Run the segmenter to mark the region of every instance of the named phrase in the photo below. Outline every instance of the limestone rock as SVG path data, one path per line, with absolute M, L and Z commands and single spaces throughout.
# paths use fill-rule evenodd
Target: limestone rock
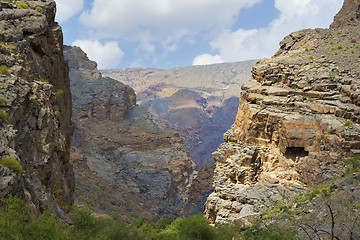
M 239 108 L 235 122 L 230 130 L 223 135 L 225 141 L 213 155 L 215 164 L 214 193 L 209 197 L 205 206 L 206 216 L 213 222 L 228 220 L 244 220 L 247 216 L 259 214 L 263 206 L 272 206 L 286 196 L 291 198 L 294 194 L 314 184 L 319 184 L 344 175 L 346 159 L 360 152 L 360 107 L 359 94 L 360 84 L 359 51 L 360 26 L 352 23 L 351 17 L 354 12 L 353 4 L 359 5 L 359 1 L 345 1 L 343 8 L 337 16 L 334 22 L 342 22 L 349 9 L 345 26 L 341 25 L 327 29 L 303 30 L 290 34 L 281 42 L 279 51 L 270 59 L 260 59 L 252 70 L 252 79 L 243 86 L 239 101 Z M 246 208 L 241 215 L 240 209 Z

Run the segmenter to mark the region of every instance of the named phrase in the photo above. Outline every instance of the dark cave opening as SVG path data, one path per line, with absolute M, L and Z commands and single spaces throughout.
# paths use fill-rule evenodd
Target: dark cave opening
M 287 158 L 289 158 L 293 160 L 296 160 L 296 157 L 298 157 L 300 158 L 308 156 L 309 152 L 304 150 L 306 149 L 303 147 L 287 147 L 286 151 L 284 155 Z

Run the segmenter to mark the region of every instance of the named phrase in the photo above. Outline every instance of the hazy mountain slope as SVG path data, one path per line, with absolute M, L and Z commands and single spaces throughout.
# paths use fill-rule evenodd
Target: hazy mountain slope
M 161 125 L 177 131 L 184 139 L 184 144 L 189 151 L 192 158 L 198 166 L 202 166 L 207 163 L 213 163 L 211 154 L 221 142 L 223 132 L 230 127 L 234 120 L 238 106 L 238 95 L 241 89 L 241 85 L 250 79 L 250 71 L 255 61 L 246 61 L 248 62 L 215 64 L 206 66 L 197 66 L 164 70 L 140 68 L 136 69 L 110 70 L 102 70 L 103 76 L 108 76 L 125 83 L 131 86 L 135 89 L 140 105 L 154 115 L 154 119 Z

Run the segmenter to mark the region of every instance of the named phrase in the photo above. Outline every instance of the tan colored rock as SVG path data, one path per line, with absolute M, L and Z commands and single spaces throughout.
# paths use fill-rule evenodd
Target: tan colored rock
M 303 30 L 290 34 L 280 44 L 280 50 L 270 59 L 260 59 L 253 69 L 251 80 L 243 86 L 239 102 L 239 108 L 234 125 L 224 136 L 225 141 L 213 155 L 215 164 L 214 189 L 205 206 L 205 213 L 211 222 L 230 220 L 242 221 L 246 218 L 261 213 L 262 206 L 273 206 L 285 196 L 290 196 L 314 184 L 322 183 L 344 175 L 346 159 L 360 152 L 360 130 L 359 113 L 360 105 L 358 100 L 360 85 L 359 51 L 353 41 L 360 37 L 360 27 L 352 22 L 352 16 L 359 11 L 351 5 L 356 3 L 359 7 L 358 1 L 345 1 L 343 10 L 336 16 L 335 21 L 348 23 L 344 28 L 341 23 L 339 28 L 307 30 Z M 236 205 L 241 204 L 248 209 L 241 214 L 234 210 L 229 209 L 227 200 Z M 332 45 L 336 47 L 337 54 L 331 49 Z M 351 12 L 346 20 L 346 10 Z

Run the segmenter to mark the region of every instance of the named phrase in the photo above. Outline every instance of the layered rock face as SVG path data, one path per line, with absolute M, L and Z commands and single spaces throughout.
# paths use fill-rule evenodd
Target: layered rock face
M 21 175 L 16 175 L 7 168 L 0 165 L 0 198 L 13 194 L 22 195 L 38 212 L 51 206 L 60 214 L 59 206 L 69 205 L 73 203 L 74 179 L 72 166 L 69 162 L 71 141 L 73 130 L 71 119 L 72 107 L 68 72 L 68 68 L 63 58 L 62 31 L 60 27 L 54 20 L 56 8 L 53 0 L 43 0 L 42 1 L 12 2 L 2 2 L 0 6 L 0 81 L 1 85 L 0 92 L 1 123 L 0 130 L 0 159 L 10 158 L 19 161 L 23 169 Z
M 290 197 L 307 187 L 343 176 L 345 168 L 345 159 L 360 153 L 360 70 L 359 66 L 360 50 L 360 31 L 358 19 L 351 16 L 358 16 L 358 1 L 345 1 L 343 8 L 336 17 L 330 29 L 303 30 L 290 34 L 280 44 L 280 50 L 270 59 L 262 59 L 253 67 L 251 80 L 244 85 L 239 102 L 239 110 L 234 124 L 230 130 L 224 134 L 224 142 L 213 155 L 215 163 L 214 191 L 209 197 L 205 206 L 206 216 L 213 222 L 228 220 L 242 220 L 246 225 L 246 220 L 261 213 L 262 207 L 275 205 L 285 196 Z
M 94 199 L 93 205 L 98 212 L 110 214 L 124 215 L 131 218 L 140 217 L 153 218 L 157 216 L 178 216 L 179 212 L 190 197 L 190 188 L 197 174 L 196 167 L 183 145 L 179 134 L 161 127 L 154 123 L 150 114 L 136 104 L 136 95 L 132 88 L 111 78 L 103 78 L 96 67 L 96 63 L 89 60 L 84 52 L 79 47 L 65 47 L 65 56 L 70 68 L 71 87 L 73 100 L 73 111 L 75 126 L 75 132 L 72 151 L 72 159 L 74 163 L 77 182 L 76 187 L 76 198 L 79 203 Z
M 241 89 L 241 85 L 250 78 L 250 71 L 256 61 L 245 61 L 247 62 L 226 63 L 203 66 L 196 66 L 164 70 L 144 68 L 113 70 L 102 70 L 103 76 L 108 76 L 125 83 L 133 87 L 137 94 L 139 104 L 153 115 L 156 122 L 161 125 L 176 131 L 184 138 L 184 145 L 189 150 L 192 160 L 200 167 L 208 163 L 213 164 L 211 154 L 219 145 L 222 141 L 222 135 L 232 124 L 235 118 L 238 106 L 238 95 Z

